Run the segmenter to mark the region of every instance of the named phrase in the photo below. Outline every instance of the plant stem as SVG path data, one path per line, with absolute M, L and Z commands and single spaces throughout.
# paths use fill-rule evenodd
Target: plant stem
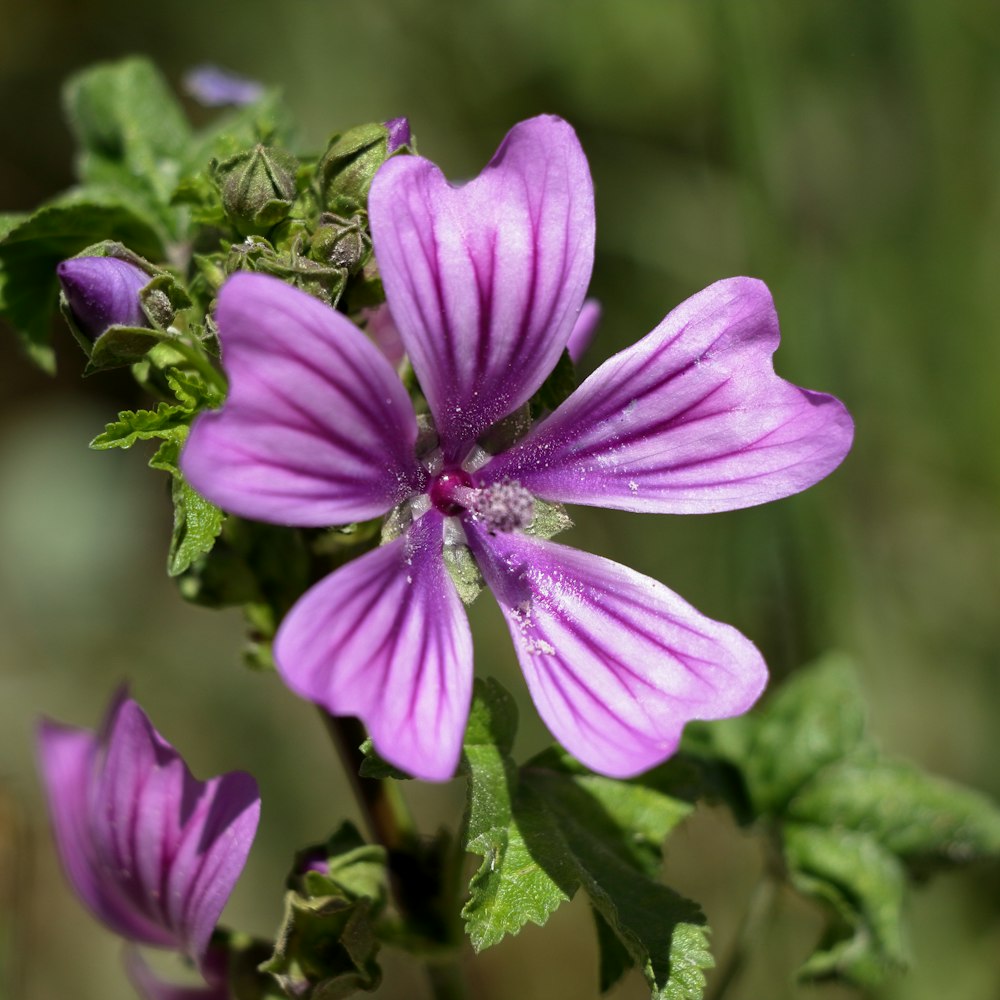
M 464 982 L 458 960 L 442 961 L 430 959 L 426 962 L 426 969 L 434 1000 L 464 1000 L 465 994 Z
M 725 962 L 719 967 L 713 988 L 707 996 L 707 1000 L 722 1000 L 730 987 L 744 969 L 760 925 L 771 909 L 778 883 L 772 875 L 765 873 L 760 877 L 753 890 L 733 945 Z
M 390 852 L 410 850 L 416 841 L 417 836 L 415 824 L 396 784 L 388 780 L 362 777 L 359 771 L 364 758 L 360 748 L 367 735 L 361 722 L 357 718 L 333 716 L 320 709 L 323 720 L 340 756 L 372 837 Z

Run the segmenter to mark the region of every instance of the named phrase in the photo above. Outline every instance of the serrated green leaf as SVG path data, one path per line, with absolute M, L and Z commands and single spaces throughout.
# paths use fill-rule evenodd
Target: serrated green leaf
M 755 728 L 743 765 L 751 799 L 758 810 L 766 814 L 778 813 L 796 791 L 823 767 L 853 752 L 863 744 L 865 738 L 866 712 L 855 669 L 847 659 L 839 655 L 830 655 L 796 673 L 775 693 L 753 724 Z
M 118 240 L 148 259 L 162 259 L 164 253 L 161 233 L 155 221 L 117 194 L 93 190 L 74 191 L 42 207 L 32 215 L 12 227 L 0 241 L 0 272 L 3 276 L 3 313 L 15 328 L 30 356 L 45 370 L 54 371 L 54 356 L 49 343 L 51 321 L 58 299 L 56 265 L 94 243 L 106 239 Z
M 656 881 L 662 840 L 691 809 L 691 805 L 641 783 L 624 782 L 591 774 L 560 750 L 545 751 L 518 771 L 509 756 L 515 720 L 508 695 L 496 684 L 477 686 L 462 763 L 470 778 L 465 846 L 485 860 L 472 880 L 463 915 L 472 944 L 478 951 L 518 932 L 527 923 L 544 924 L 553 911 L 583 886 L 605 930 L 614 935 L 617 945 L 606 944 L 601 980 L 608 986 L 631 962 L 642 968 L 655 998 L 695 1000 L 703 995 L 704 969 L 711 966 L 705 921 L 697 906 Z
M 186 435 L 187 427 L 182 427 L 177 434 L 166 439 L 149 462 L 150 467 L 168 472 L 171 476 L 171 491 L 174 513 L 173 530 L 168 554 L 167 571 L 169 576 L 175 577 L 187 571 L 194 562 L 212 549 L 224 523 L 225 515 L 220 509 L 205 499 L 187 484 L 178 466 L 180 448 Z
M 128 189 L 152 206 L 166 207 L 177 182 L 192 139 L 190 128 L 178 102 L 153 64 L 145 58 L 128 58 L 123 60 L 90 67 L 67 81 L 64 90 L 64 106 L 71 129 L 79 145 L 78 170 L 81 179 L 87 183 Z M 172 213 L 160 211 L 160 218 L 169 222 Z
M 918 864 L 960 864 L 1000 854 L 1000 809 L 985 796 L 945 780 L 927 774 L 912 764 L 875 757 L 847 758 L 823 770 L 793 798 L 786 813 L 797 821 L 833 828 L 844 828 L 870 834 L 895 855 Z
M 902 924 L 905 878 L 903 867 L 896 857 L 869 835 L 802 824 L 788 824 L 784 830 L 784 853 L 792 882 L 799 891 L 824 905 L 834 918 L 823 941 L 799 973 L 805 979 L 840 979 L 859 986 L 875 985 L 891 970 L 906 965 L 907 953 Z
M 90 444 L 91 449 L 104 450 L 112 448 L 129 448 L 140 440 L 161 439 L 174 438 L 185 433 L 191 417 L 191 411 L 183 405 L 160 402 L 156 410 L 122 411 L 116 420 L 108 424 L 104 432 L 93 439 Z

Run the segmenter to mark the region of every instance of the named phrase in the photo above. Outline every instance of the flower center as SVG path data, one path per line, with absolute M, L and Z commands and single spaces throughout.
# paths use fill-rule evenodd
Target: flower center
M 449 516 L 456 515 L 469 508 L 474 487 L 472 477 L 459 467 L 440 473 L 433 481 L 428 492 L 433 506 L 442 513 Z
M 476 518 L 482 521 L 491 534 L 529 528 L 534 515 L 534 497 L 516 480 L 503 479 L 476 492 L 470 508 Z

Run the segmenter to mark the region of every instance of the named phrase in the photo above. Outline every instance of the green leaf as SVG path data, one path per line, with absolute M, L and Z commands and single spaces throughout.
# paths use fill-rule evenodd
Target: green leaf
M 127 449 L 140 440 L 173 438 L 186 432 L 186 428 L 191 418 L 191 411 L 186 406 L 161 402 L 156 410 L 122 411 L 117 420 L 108 424 L 104 432 L 93 439 L 89 446 L 96 450 L 106 450 L 114 447 Z
M 555 908 L 582 887 L 599 917 L 599 935 L 614 936 L 602 943 L 602 983 L 610 986 L 631 963 L 642 968 L 654 997 L 689 1000 L 703 996 L 704 970 L 712 965 L 704 918 L 697 906 L 656 881 L 662 840 L 691 810 L 690 804 L 640 782 L 624 782 L 591 774 L 560 750 L 545 751 L 518 770 L 509 755 L 517 718 L 511 700 L 495 682 L 477 685 L 462 761 L 469 780 L 465 846 L 485 859 L 470 885 L 470 897 L 463 910 L 467 931 L 477 951 L 497 943 L 529 922 L 543 925 Z
M 149 329 L 138 327 L 112 326 L 103 332 L 93 343 L 88 363 L 83 371 L 85 375 L 132 364 L 144 358 L 149 351 L 161 341 L 161 336 Z
M 3 313 L 18 332 L 29 355 L 47 371 L 54 371 L 54 357 L 49 341 L 52 316 L 58 299 L 58 285 L 55 269 L 59 262 L 104 239 L 118 240 L 146 258 L 163 259 L 164 251 L 160 232 L 155 222 L 117 195 L 105 192 L 84 190 L 71 193 L 41 208 L 28 218 L 13 226 L 0 241 L 0 272 L 3 276 Z
M 865 741 L 866 714 L 856 672 L 850 661 L 839 655 L 830 655 L 794 674 L 773 696 L 758 715 L 736 721 L 734 730 L 745 734 L 746 740 L 741 759 L 733 760 L 744 772 L 751 799 L 758 812 L 777 815 L 799 788 L 825 766 L 857 750 Z
M 180 105 L 153 64 L 145 58 L 129 58 L 117 62 L 98 64 L 71 78 L 64 87 L 64 106 L 70 126 L 79 145 L 78 170 L 81 179 L 88 183 L 128 189 L 152 205 L 167 206 L 179 179 L 182 164 L 192 141 L 191 132 Z M 163 220 L 169 220 L 171 213 L 162 213 Z
M 819 948 L 800 970 L 802 978 L 812 980 L 837 978 L 860 986 L 875 985 L 889 970 L 906 965 L 907 954 L 902 925 L 902 910 L 905 888 L 905 873 L 898 859 L 870 835 L 801 824 L 789 824 L 784 831 L 784 853 L 792 882 L 800 892 L 820 902 L 831 914 L 833 920 Z
M 786 813 L 795 820 L 832 828 L 844 828 L 870 834 L 894 854 L 921 867 L 961 864 L 1000 854 L 1000 810 L 987 797 L 943 779 L 926 774 L 912 764 L 881 758 L 862 757 L 844 760 L 821 771 L 791 802 Z
M 174 512 L 174 522 L 168 557 L 167 575 L 174 577 L 186 572 L 195 561 L 211 550 L 226 518 L 223 512 L 204 498 L 188 485 L 178 466 L 180 448 L 186 433 L 186 426 L 182 432 L 164 441 L 149 462 L 150 467 L 171 473 L 171 490 Z

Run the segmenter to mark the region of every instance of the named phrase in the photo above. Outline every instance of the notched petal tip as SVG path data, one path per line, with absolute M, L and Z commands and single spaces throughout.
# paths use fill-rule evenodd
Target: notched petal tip
M 593 189 L 585 156 L 571 127 L 556 117 L 544 116 L 514 126 L 482 173 L 460 187 L 452 187 L 434 164 L 419 157 L 393 157 L 379 169 L 368 199 L 374 246 L 388 302 L 432 412 L 448 459 L 458 459 L 481 432 L 528 400 L 554 366 L 566 344 L 586 291 L 593 261 L 594 227 Z
M 603 364 L 545 421 L 510 451 L 494 459 L 485 471 L 489 476 L 514 478 L 545 499 L 645 512 L 706 513 L 752 506 L 801 492 L 835 470 L 850 449 L 854 427 L 844 405 L 834 397 L 795 386 L 775 374 L 772 357 L 779 343 L 778 317 L 768 288 L 756 278 L 734 278 L 715 283 L 674 309 L 651 334 Z

